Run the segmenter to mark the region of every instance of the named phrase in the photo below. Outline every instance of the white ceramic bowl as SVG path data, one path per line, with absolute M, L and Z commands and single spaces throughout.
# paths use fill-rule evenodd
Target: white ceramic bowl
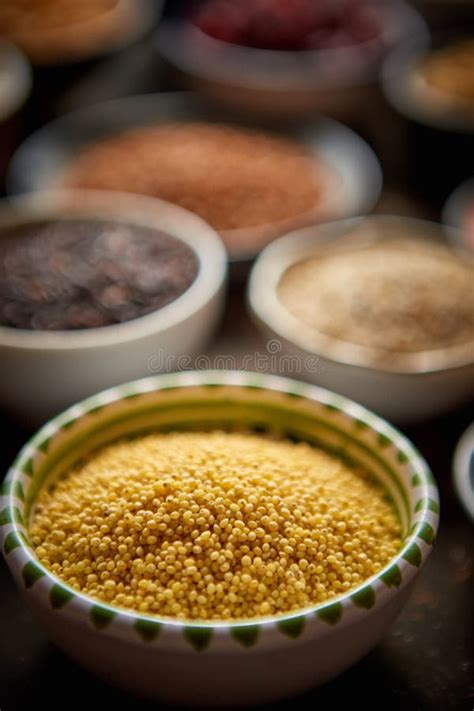
M 31 28 L 27 31 L 13 33 L 12 38 L 28 55 L 33 65 L 43 67 L 55 67 L 102 58 L 124 49 L 131 44 L 140 40 L 156 25 L 162 13 L 164 0 L 118 0 L 111 8 L 89 18 L 69 24 L 60 24 L 55 26 Z
M 474 524 L 474 423 L 472 423 L 464 433 L 459 441 L 454 454 L 453 465 L 454 484 L 459 499 L 467 514 Z
M 226 271 L 226 252 L 218 236 L 209 226 L 196 216 L 171 204 L 138 196 L 90 192 L 71 194 L 58 192 L 39 194 L 34 198 L 20 198 L 0 208 L 0 236 L 2 227 L 44 219 L 88 217 L 119 221 L 161 229 L 178 238 L 193 249 L 199 261 L 199 270 L 195 280 L 188 290 L 174 301 L 155 312 L 127 322 L 98 328 L 70 331 L 37 331 L 0 326 L 0 405 L 31 423 L 40 423 L 79 399 L 105 388 L 133 378 L 146 376 L 161 369 L 173 369 L 178 358 L 199 353 L 213 333 L 223 308 Z M 171 357 L 172 365 L 165 366 Z
M 432 351 L 397 357 L 393 365 L 374 365 L 379 354 L 363 347 L 326 336 L 304 325 L 284 307 L 277 295 L 277 288 L 283 274 L 291 265 L 338 245 L 342 248 L 384 239 L 384 231 L 399 227 L 399 237 L 404 229 L 422 239 L 439 240 L 444 238 L 443 228 L 439 225 L 409 218 L 385 216 L 372 216 L 336 222 L 296 231 L 278 240 L 264 250 L 255 264 L 249 283 L 248 297 L 251 313 L 265 334 L 280 341 L 280 362 L 286 371 L 348 396 L 392 420 L 409 422 L 432 417 L 470 400 L 474 393 L 474 343 L 439 351 Z M 308 353 L 317 358 L 317 363 L 308 368 Z
M 3 40 L 0 40 L 0 124 L 6 121 L 17 112 L 26 100 L 30 92 L 32 83 L 31 70 L 28 62 L 22 52 L 13 45 Z
M 364 101 L 373 100 L 373 91 L 368 90 L 377 80 L 381 62 L 389 50 L 408 39 L 415 40 L 422 46 L 427 46 L 429 39 L 428 30 L 420 15 L 410 6 L 400 0 L 381 0 L 387 16 L 381 37 L 353 47 L 298 52 L 267 50 L 226 43 L 207 35 L 185 19 L 166 20 L 158 27 L 156 43 L 158 50 L 170 64 L 184 75 L 190 88 L 196 89 L 217 102 L 243 112 L 251 112 L 276 117 L 306 115 L 310 112 L 320 111 L 345 121 L 360 113 Z
M 387 100 L 400 115 L 415 123 L 449 134 L 456 134 L 472 136 L 474 125 L 472 110 L 467 111 L 462 103 L 458 103 L 442 93 L 432 88 L 425 82 L 417 77 L 417 71 L 429 54 L 429 48 L 419 43 L 410 43 L 393 51 L 387 58 L 382 69 L 382 83 L 383 91 Z
M 474 214 L 474 177 L 462 183 L 462 184 L 455 189 L 448 199 L 443 209 L 442 216 L 443 223 L 446 225 L 448 235 L 455 245 L 472 250 L 474 251 L 474 216 L 471 220 L 473 227 L 469 229 L 467 223 L 467 216 L 468 208 Z
M 42 128 L 24 142 L 13 158 L 8 180 L 9 191 L 13 193 L 58 187 L 61 172 L 80 150 L 91 143 L 137 127 L 180 121 L 235 122 L 235 116 L 224 111 L 213 110 L 191 93 L 179 92 L 126 97 L 97 104 L 61 117 Z M 370 212 L 379 198 L 382 186 L 382 175 L 379 163 L 371 148 L 358 136 L 345 126 L 326 118 L 319 117 L 308 126 L 285 124 L 281 132 L 301 142 L 328 167 L 334 178 L 334 185 L 328 189 L 321 206 L 293 218 L 258 226 L 226 231 L 223 235 L 233 247 L 229 249 L 231 261 L 249 261 L 270 240 L 300 226 L 314 223 L 318 218 L 314 216 L 319 212 L 322 219 L 331 219 Z M 252 121 L 240 120 L 239 126 L 256 128 Z M 244 238 L 244 248 L 239 247 L 240 237 Z M 256 125 L 263 130 L 268 128 L 264 123 Z
M 19 131 L 19 114 L 29 96 L 32 84 L 31 69 L 29 64 L 23 53 L 14 46 L 0 38 L 0 143 L 1 147 L 0 156 L 0 184 L 3 182 L 11 154 L 17 142 L 17 135 Z
M 256 704 L 291 696 L 333 678 L 367 654 L 377 644 L 401 610 L 430 551 L 438 524 L 438 491 L 426 463 L 401 433 L 357 404 L 319 388 L 276 377 L 240 372 L 190 372 L 161 376 L 121 386 L 84 401 L 48 423 L 23 449 L 6 477 L 1 504 L 0 532 L 5 558 L 21 592 L 54 643 L 82 665 L 110 683 L 151 699 L 201 706 Z M 38 562 L 28 540 L 28 515 L 38 489 L 96 447 L 121 436 L 149 429 L 230 428 L 244 424 L 259 431 L 264 428 L 321 445 L 352 458 L 374 474 L 386 487 L 399 511 L 404 538 L 401 550 L 384 569 L 348 593 L 323 604 L 281 616 L 238 622 L 188 622 L 143 615 L 101 603 L 68 587 Z

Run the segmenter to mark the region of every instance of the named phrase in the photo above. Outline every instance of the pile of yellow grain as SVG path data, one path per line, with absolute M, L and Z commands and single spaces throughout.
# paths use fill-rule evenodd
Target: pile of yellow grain
M 329 599 L 356 586 L 384 566 L 399 549 L 401 531 L 395 512 L 379 487 L 362 472 L 349 468 L 340 460 L 306 444 L 271 440 L 257 435 L 218 432 L 156 434 L 108 446 L 57 483 L 51 492 L 45 488 L 40 494 L 31 521 L 31 538 L 39 560 L 69 585 L 101 600 L 145 613 L 189 619 L 230 620 L 287 612 Z

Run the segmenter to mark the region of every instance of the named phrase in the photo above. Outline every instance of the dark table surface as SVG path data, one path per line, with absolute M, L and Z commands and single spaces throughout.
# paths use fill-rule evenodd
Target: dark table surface
M 422 571 L 416 589 L 400 617 L 382 643 L 360 663 L 331 683 L 304 696 L 279 705 L 280 708 L 349 709 L 355 707 L 393 709 L 411 711 L 472 711 L 474 707 L 474 529 L 458 503 L 452 488 L 451 465 L 454 448 L 461 434 L 473 418 L 473 412 L 465 409 L 440 419 L 404 429 L 429 462 L 440 486 L 442 510 L 440 533 L 432 555 Z M 85 708 L 92 703 L 115 709 L 132 708 L 145 711 L 153 706 L 112 689 L 76 666 L 50 644 L 17 593 L 4 562 L 0 558 L 0 711 L 22 711 L 40 703 L 51 708 Z M 265 346 L 246 315 L 242 286 L 234 285 L 230 292 L 227 311 L 209 355 L 235 355 L 237 368 L 240 358 L 247 353 L 265 352 Z M 104 66 L 94 75 L 88 75 L 76 91 L 68 94 L 70 105 L 80 103 L 89 95 L 94 100 L 103 96 L 104 81 L 112 95 L 148 90 L 149 85 L 139 85 L 133 92 L 123 86 L 111 87 L 111 67 Z M 17 451 L 31 433 L 0 412 L 0 481 Z M 377 211 L 436 217 L 440 206 L 421 205 L 413 193 L 386 191 Z M 37 112 L 39 91 L 23 124 L 29 132 L 45 116 Z M 142 76 L 147 51 L 135 50 L 134 58 Z M 129 61 L 126 80 L 133 82 L 133 62 Z

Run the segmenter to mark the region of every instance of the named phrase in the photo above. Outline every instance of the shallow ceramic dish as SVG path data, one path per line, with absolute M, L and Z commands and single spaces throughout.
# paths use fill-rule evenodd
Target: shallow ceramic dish
M 79 150 L 92 142 L 138 126 L 156 125 L 173 121 L 188 121 L 235 122 L 235 117 L 228 113 L 211 109 L 190 93 L 177 93 L 135 96 L 111 101 L 74 112 L 56 120 L 27 139 L 14 156 L 9 177 L 9 190 L 13 193 L 56 187 L 61 171 Z M 329 119 L 319 118 L 310 126 L 284 126 L 282 132 L 304 142 L 313 153 L 323 161 L 334 174 L 335 179 L 327 210 L 321 210 L 321 219 L 367 213 L 374 207 L 380 195 L 382 184 L 382 173 L 376 157 L 368 145 L 348 128 Z M 227 231 L 228 240 L 238 244 L 240 234 L 245 241 L 256 244 L 251 250 L 234 248 L 230 256 L 233 261 L 249 261 L 270 240 L 292 229 L 316 221 L 312 212 L 294 218 L 261 226 Z M 240 121 L 241 125 L 256 126 L 251 122 Z
M 455 451 L 453 463 L 454 484 L 460 501 L 469 517 L 474 523 L 474 422 L 464 433 L 459 441 Z
M 279 342 L 281 362 L 287 371 L 352 398 L 390 419 L 407 422 L 431 417 L 469 400 L 474 394 L 474 343 L 437 351 L 429 351 L 403 355 L 381 366 L 379 352 L 325 335 L 307 327 L 285 308 L 278 297 L 277 290 L 281 277 L 291 265 L 310 257 L 336 248 L 347 249 L 384 240 L 384 233 L 396 229 L 400 238 L 404 229 L 422 239 L 439 241 L 444 239 L 444 231 L 440 225 L 415 219 L 387 216 L 371 216 L 335 222 L 293 232 L 268 246 L 256 262 L 249 282 L 248 297 L 251 313 L 264 333 Z M 309 353 L 317 362 L 309 370 L 305 365 Z
M 193 249 L 199 262 L 199 270 L 193 283 L 181 296 L 159 310 L 133 320 L 99 328 L 70 331 L 42 331 L 0 326 L 0 404 L 29 423 L 40 423 L 79 399 L 105 388 L 132 378 L 142 377 L 166 368 L 167 358 L 176 359 L 201 352 L 214 330 L 223 308 L 226 271 L 226 252 L 218 236 L 207 224 L 191 213 L 165 202 L 137 196 L 89 192 L 85 193 L 47 193 L 10 202 L 0 208 L 0 237 L 2 227 L 25 224 L 40 219 L 98 218 L 161 229 L 178 238 Z
M 215 101 L 244 112 L 248 111 L 274 117 L 302 115 L 317 111 L 345 120 L 360 113 L 361 101 L 374 98 L 371 88 L 377 79 L 382 59 L 391 48 L 408 39 L 415 40 L 425 47 L 429 41 L 428 29 L 419 14 L 407 4 L 397 0 L 382 0 L 387 15 L 381 36 L 354 47 L 297 52 L 260 49 L 223 42 L 205 34 L 185 18 L 165 20 L 157 30 L 156 47 L 168 62 L 185 76 L 190 87 L 204 93 Z
M 401 610 L 428 555 L 437 530 L 439 505 L 436 485 L 427 466 L 410 442 L 390 425 L 358 405 L 325 390 L 287 379 L 242 372 L 189 372 L 155 377 L 120 386 L 84 401 L 52 420 L 26 445 L 10 469 L 3 487 L 1 527 L 4 554 L 18 587 L 45 628 L 51 640 L 82 665 L 109 682 L 143 696 L 173 702 L 203 706 L 255 704 L 291 696 L 333 678 L 368 653 L 376 645 Z M 384 484 L 398 509 L 404 533 L 403 547 L 384 569 L 348 593 L 332 600 L 291 614 L 242 622 L 184 622 L 137 614 L 101 603 L 69 588 L 38 563 L 28 541 L 27 517 L 40 487 L 95 448 L 118 437 L 151 430 L 243 428 L 266 430 L 317 444 L 360 463 Z

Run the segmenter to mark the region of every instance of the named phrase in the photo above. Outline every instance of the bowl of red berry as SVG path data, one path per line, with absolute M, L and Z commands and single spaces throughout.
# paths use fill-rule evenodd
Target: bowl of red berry
M 381 64 L 388 51 L 406 40 L 428 44 L 428 33 L 424 22 L 415 11 L 401 0 L 255 0 L 204 0 L 198 3 L 185 3 L 185 12 L 178 10 L 162 24 L 157 33 L 157 49 L 181 75 L 187 84 L 219 102 L 246 111 L 280 115 L 317 110 L 344 118 L 354 105 L 376 81 Z

